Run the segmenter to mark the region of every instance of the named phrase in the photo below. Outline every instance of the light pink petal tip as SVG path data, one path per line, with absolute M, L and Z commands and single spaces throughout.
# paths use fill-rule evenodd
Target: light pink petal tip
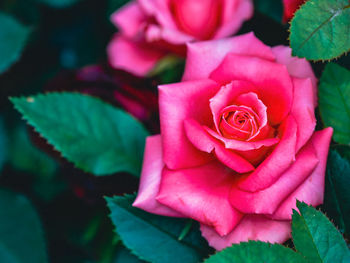
M 185 133 L 184 120 L 189 119 L 195 119 L 206 124 L 211 120 L 207 117 L 211 115 L 209 107 L 209 99 L 217 92 L 218 88 L 217 83 L 211 80 L 201 80 L 199 81 L 191 81 L 159 86 L 159 100 L 160 122 L 163 145 L 164 163 L 171 169 L 175 169 L 191 167 L 204 164 L 212 159 L 210 155 L 199 150 L 189 141 Z
M 315 106 L 313 96 L 314 96 L 313 92 L 314 88 L 312 84 L 310 79 L 303 79 L 293 78 L 294 93 L 294 97 L 293 104 L 291 112 L 295 119 L 298 127 L 297 130 L 297 139 L 296 152 L 298 152 L 301 147 L 306 144 L 311 137 L 313 133 L 316 126 L 316 120 L 314 110 Z
M 108 45 L 107 50 L 109 62 L 113 68 L 125 70 L 134 74 L 138 76 L 145 76 L 157 63 L 165 54 L 157 50 L 144 45 L 143 43 L 138 43 L 128 39 L 123 36 L 116 34 Z
M 232 171 L 220 163 L 215 161 L 205 165 L 187 169 L 175 170 L 164 169 L 161 182 L 160 190 L 157 199 L 159 202 L 179 212 L 184 215 L 202 223 L 212 226 L 219 235 L 226 235 L 233 229 L 243 216 L 231 206 L 228 200 L 229 192 L 234 179 Z
M 276 46 L 271 49 L 273 53 L 276 57 L 276 62 L 281 64 L 286 65 L 289 73 L 292 77 L 299 78 L 310 78 L 313 86 L 313 101 L 316 108 L 317 102 L 317 80 L 310 64 L 307 60 L 303 58 L 293 57 L 291 48 L 286 46 Z
M 290 221 L 284 221 L 272 220 L 262 216 L 256 215 L 246 215 L 241 221 L 233 230 L 232 232 L 225 236 L 218 235 L 214 229 L 208 226 L 202 224 L 200 228 L 202 234 L 207 240 L 210 246 L 211 246 L 218 250 L 221 250 L 232 245 L 233 244 L 237 244 L 241 242 L 246 242 L 250 240 L 257 240 L 265 242 L 274 243 L 282 243 L 289 239 L 291 235 L 291 226 Z
M 271 50 L 271 48 L 265 45 L 258 39 L 257 39 L 253 33 L 248 33 L 246 34 L 226 39 L 213 40 L 187 44 L 187 57 L 184 75 L 183 76 L 183 80 L 194 80 L 208 78 L 211 72 L 220 65 L 225 56 L 229 53 L 231 53 L 258 57 L 269 60 L 274 60 L 275 57 Z
M 233 0 L 224 0 L 224 7 L 221 27 L 218 30 L 214 38 L 218 39 L 220 38 L 227 37 L 234 34 L 239 30 L 243 23 L 245 21 L 251 18 L 253 14 L 254 9 L 252 0 L 243 0 L 239 1 Z
M 115 12 L 111 16 L 111 21 L 120 31 L 124 35 L 130 38 L 135 36 L 140 33 L 144 26 L 147 18 L 136 1 L 132 1 L 127 4 Z
M 147 137 L 144 157 L 143 166 L 141 175 L 141 179 L 139 189 L 137 197 L 133 204 L 133 206 L 137 207 L 151 213 L 167 216 L 180 217 L 184 217 L 181 214 L 161 204 L 156 200 L 156 196 L 158 193 L 160 184 L 161 176 L 164 165 L 162 158 L 161 136 L 159 135 Z

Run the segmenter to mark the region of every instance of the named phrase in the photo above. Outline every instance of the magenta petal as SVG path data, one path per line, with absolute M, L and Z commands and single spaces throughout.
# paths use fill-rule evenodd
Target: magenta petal
M 115 68 L 125 70 L 139 76 L 143 76 L 147 74 L 157 63 L 164 55 L 161 51 L 154 49 L 149 48 L 145 43 L 134 42 L 118 34 L 116 34 L 108 45 L 107 50 L 108 55 L 110 64 Z
M 274 243 L 282 243 L 289 239 L 291 235 L 291 225 L 290 221 L 282 221 L 272 220 L 262 216 L 258 215 L 246 215 L 241 221 L 233 230 L 232 232 L 225 236 L 218 235 L 214 229 L 208 226 L 202 224 L 200 228 L 203 236 L 208 242 L 210 246 L 214 247 L 217 250 L 221 250 L 232 245 L 233 244 L 237 244 L 241 242 L 246 242 L 250 240 L 257 240 L 265 242 Z
M 313 133 L 316 125 L 316 120 L 314 112 L 313 87 L 310 79 L 299 79 L 293 78 L 294 92 L 294 97 L 292 109 L 292 114 L 296 121 L 298 126 L 297 135 L 297 139 L 296 152 L 298 152 L 301 147 L 309 140 Z
M 279 143 L 270 155 L 257 167 L 255 171 L 245 178 L 238 183 L 238 187 L 245 191 L 254 192 L 264 189 L 268 187 L 274 183 L 283 173 L 290 165 L 295 159 L 296 134 L 297 130 L 297 126 L 293 116 L 289 116 L 283 123 L 281 129 L 283 134 L 281 139 Z
M 149 16 L 154 17 L 161 26 L 165 28 L 173 29 L 177 29 L 177 26 L 175 22 L 171 13 L 170 6 L 170 0 L 137 0 L 139 4 L 145 13 Z
M 132 1 L 127 4 L 115 12 L 111 16 L 111 21 L 120 31 L 124 35 L 130 38 L 135 36 L 144 28 L 145 24 L 147 18 L 136 1 Z
M 286 65 L 289 73 L 292 77 L 299 78 L 310 78 L 313 85 L 313 97 L 315 105 L 316 107 L 317 103 L 317 80 L 310 64 L 307 60 L 303 58 L 293 57 L 291 48 L 286 46 L 277 46 L 272 48 L 272 51 L 276 57 L 276 61 L 281 64 Z
M 192 145 L 185 133 L 184 124 L 184 120 L 189 119 L 195 119 L 201 123 L 208 124 L 212 122 L 211 113 L 209 107 L 209 99 L 217 92 L 218 88 L 217 83 L 211 80 L 202 80 L 198 81 L 191 81 L 159 86 L 159 101 L 160 121 L 163 144 L 164 163 L 171 169 L 186 168 L 204 164 L 211 160 L 212 157 L 207 153 L 200 151 Z
M 296 157 L 296 161 L 289 167 L 277 181 L 268 188 L 257 192 L 246 192 L 234 187 L 231 189 L 230 198 L 231 204 L 240 211 L 244 213 L 255 214 L 273 214 L 283 200 L 289 196 L 298 186 L 304 182 L 306 178 L 310 175 L 319 162 L 314 148 L 312 144 L 309 144 L 301 150 L 299 154 Z
M 185 120 L 185 128 L 186 134 L 188 138 L 199 150 L 204 151 L 209 153 L 214 152 L 216 156 L 222 163 L 226 165 L 230 168 L 239 173 L 246 173 L 254 170 L 254 166 L 249 162 L 245 159 L 233 151 L 229 149 L 225 149 L 225 147 L 219 142 L 208 134 L 198 122 L 194 120 Z
M 262 147 L 266 146 L 267 147 L 272 146 L 278 143 L 281 140 L 278 138 L 269 138 L 257 141 L 240 141 L 238 140 L 225 138 L 217 133 L 217 132 L 207 127 L 204 127 L 205 129 L 210 135 L 223 142 L 225 146 L 225 148 L 234 150 L 243 151 L 247 151 L 259 149 Z
M 161 178 L 162 171 L 164 167 L 164 164 L 162 158 L 162 154 L 161 137 L 160 135 L 149 136 L 146 141 L 146 145 L 145 149 L 143 165 L 140 184 L 138 194 L 136 199 L 132 205 L 151 213 L 167 216 L 180 217 L 184 217 L 181 214 L 159 203 L 156 199 L 156 195 L 158 194 Z
M 225 84 L 235 80 L 244 80 L 253 83 L 257 90 L 258 97 L 267 107 L 268 117 L 271 124 L 279 124 L 289 113 L 292 105 L 293 95 L 293 87 L 291 79 L 285 65 L 282 65 L 255 57 L 237 55 L 230 53 L 225 58 L 218 68 L 214 70 L 210 76 L 210 78 L 220 83 Z
M 248 92 L 250 93 L 242 94 L 236 99 L 236 103 L 239 105 L 243 105 L 252 108 L 259 118 L 259 130 L 264 127 L 267 123 L 267 116 L 266 112 L 267 108 L 254 92 Z
M 175 45 L 183 45 L 188 42 L 194 40 L 194 38 L 177 30 L 175 30 L 167 28 L 163 28 L 158 25 L 153 25 L 153 24 L 148 26 L 145 33 L 145 37 L 147 42 L 155 42 L 164 40 L 167 44 L 168 43 Z
M 242 35 L 227 39 L 223 39 L 193 43 L 187 44 L 187 57 L 185 71 L 183 76 L 183 80 L 194 80 L 208 78 L 212 71 L 219 66 L 226 55 L 230 52 L 232 53 L 258 57 L 270 60 L 274 60 L 274 56 L 269 47 L 263 44 L 260 40 L 255 37 L 253 33 L 249 33 Z
M 213 0 L 203 0 L 199 1 L 187 0 L 170 0 L 170 4 L 173 15 L 173 17 L 176 22 L 179 29 L 184 32 L 194 37 L 199 40 L 203 40 L 212 38 L 218 27 L 221 23 L 221 15 L 222 9 L 221 1 Z
M 194 219 L 202 223 L 213 227 L 219 235 L 225 235 L 233 229 L 241 219 L 242 215 L 231 206 L 228 200 L 229 191 L 234 180 L 234 173 L 218 162 L 212 162 L 198 167 L 180 170 L 170 170 L 166 168 L 163 171 L 160 189 L 157 199 L 159 202 L 173 209 L 186 216 Z
M 221 26 L 218 30 L 214 37 L 217 39 L 229 36 L 235 34 L 240 28 L 242 24 L 245 20 L 250 19 L 253 14 L 253 4 L 252 0 L 239 0 L 241 1 L 233 0 L 224 0 L 222 22 Z
M 296 209 L 296 200 L 302 201 L 310 205 L 316 206 L 323 203 L 324 191 L 324 182 L 327 159 L 328 154 L 329 146 L 333 132 L 333 128 L 327 128 L 320 131 L 316 131 L 312 137 L 310 142 L 316 150 L 319 161 L 318 165 L 310 176 L 306 179 L 304 183 L 297 188 L 278 208 L 272 218 L 281 219 L 291 219 L 292 209 Z

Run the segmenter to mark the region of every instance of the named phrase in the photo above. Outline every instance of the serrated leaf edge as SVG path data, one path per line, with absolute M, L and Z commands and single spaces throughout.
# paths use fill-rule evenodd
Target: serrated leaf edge
M 36 124 L 28 118 L 21 108 L 16 105 L 15 101 L 18 100 L 24 99 L 29 100 L 27 99 L 33 98 L 44 97 L 49 94 L 52 95 L 58 95 L 67 94 L 83 96 L 89 97 L 93 98 L 97 100 L 101 103 L 107 106 L 112 108 L 117 109 L 110 104 L 105 102 L 101 99 L 95 96 L 90 95 L 77 92 L 73 91 L 74 92 L 58 92 L 54 91 L 56 92 L 50 92 L 40 93 L 36 95 L 32 96 L 10 97 L 9 98 L 9 99 L 12 103 L 17 111 L 21 113 L 22 117 L 23 120 L 28 124 L 33 127 L 36 132 L 39 133 L 40 137 L 46 140 L 60 155 L 60 156 L 64 158 L 74 165 L 74 167 L 80 169 L 89 174 L 95 175 L 98 176 L 104 176 L 113 175 L 115 172 L 99 174 L 95 174 L 88 168 L 84 165 L 80 163 L 72 161 L 62 150 L 54 141 L 49 138 L 47 138 L 43 135 L 45 132 L 43 133 L 42 129 L 36 126 Z M 137 121 L 133 116 L 129 114 L 130 117 Z M 131 173 L 130 171 L 127 172 Z M 137 176 L 136 174 L 133 175 Z

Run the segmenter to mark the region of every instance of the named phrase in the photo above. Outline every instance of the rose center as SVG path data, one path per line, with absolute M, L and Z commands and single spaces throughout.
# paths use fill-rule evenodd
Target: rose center
M 258 120 L 259 118 L 255 112 L 251 109 L 249 107 L 232 105 L 227 107 L 222 111 L 220 120 L 219 125 L 220 132 L 224 137 L 232 139 L 244 140 L 248 140 L 252 138 L 256 134 L 259 129 Z

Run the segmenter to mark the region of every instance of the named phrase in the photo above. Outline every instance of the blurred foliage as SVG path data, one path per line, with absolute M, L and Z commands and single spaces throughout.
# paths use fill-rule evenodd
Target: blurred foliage
M 325 69 L 320 80 L 319 91 L 319 105 L 322 118 L 325 126 L 329 127 L 333 127 L 334 131 L 333 139 L 339 143 L 346 144 L 350 144 L 350 71 L 334 63 L 329 63 L 325 68 Z
M 0 74 L 4 72 L 14 63 L 19 59 L 23 49 L 26 43 L 31 32 L 30 28 L 22 25 L 9 15 L 0 12 L 0 23 L 1 27 L 0 28 Z
M 15 263 L 48 263 L 47 257 L 46 246 L 40 220 L 34 208 L 27 198 L 21 195 L 6 190 L 0 189 L 0 223 L 0 262 Z

